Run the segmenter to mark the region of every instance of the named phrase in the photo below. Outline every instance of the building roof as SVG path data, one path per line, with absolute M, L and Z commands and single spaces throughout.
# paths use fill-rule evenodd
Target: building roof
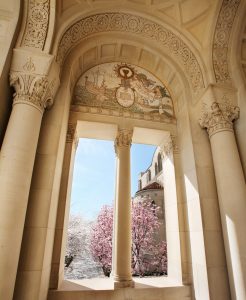
M 157 182 L 153 182 L 147 185 L 143 188 L 137 191 L 137 193 L 142 191 L 149 190 L 156 190 L 163 189 L 162 185 Z

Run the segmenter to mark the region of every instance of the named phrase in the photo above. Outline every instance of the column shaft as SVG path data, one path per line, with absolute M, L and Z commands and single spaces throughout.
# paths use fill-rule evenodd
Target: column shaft
M 24 224 L 30 186 L 35 156 L 39 134 L 41 124 L 42 114 L 35 106 L 20 103 L 13 106 L 13 108 L 4 140 L 1 151 L 0 160 L 0 185 L 1 195 L 0 240 L 0 299 L 8 300 L 12 299 L 17 269 Z
M 203 128 L 207 128 L 209 134 L 212 152 L 219 201 L 223 232 L 226 255 L 231 294 L 232 300 L 246 300 L 246 241 L 245 237 L 246 219 L 246 190 L 245 181 L 233 129 L 233 121 L 239 117 L 239 108 L 226 103 L 221 103 L 213 102 L 211 106 L 210 110 L 204 112 L 200 120 L 200 124 Z
M 239 155 L 233 131 L 223 131 L 211 136 L 211 145 L 215 172 L 220 209 L 223 231 L 226 254 L 229 277 L 232 296 L 232 299 L 242 300 L 246 298 L 246 263 L 246 241 L 245 237 L 246 219 L 246 190 L 244 177 Z
M 114 225 L 114 262 L 113 264 L 114 268 L 113 272 L 114 272 L 113 276 L 115 283 L 115 287 L 125 287 L 132 286 L 131 265 L 131 193 L 130 170 L 130 141 L 116 141 L 117 161 L 117 174 L 116 191 Z M 119 139 L 123 139 L 122 134 L 125 138 L 129 134 L 121 130 Z

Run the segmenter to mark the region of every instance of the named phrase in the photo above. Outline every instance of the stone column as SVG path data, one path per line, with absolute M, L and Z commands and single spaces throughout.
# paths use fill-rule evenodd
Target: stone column
M 0 225 L 0 299 L 10 300 L 12 299 L 19 257 L 27 204 L 34 162 L 37 145 L 42 117 L 45 108 L 52 102 L 51 94 L 51 88 L 46 76 L 39 76 L 18 72 L 12 72 L 10 78 L 10 82 L 14 87 L 16 92 L 14 95 L 13 107 L 3 143 L 0 156 L 0 182 L 1 200 Z
M 222 224 L 227 263 L 230 285 L 232 299 L 236 300 L 241 300 L 246 299 L 246 237 L 245 233 L 246 223 L 246 191 L 245 180 L 239 155 L 233 129 L 233 121 L 239 117 L 239 108 L 226 103 L 220 103 L 214 102 L 211 106 L 210 110 L 206 110 L 203 114 L 200 120 L 200 124 L 202 128 L 206 128 L 209 135 L 210 140 L 217 187 Z
M 114 213 L 115 211 L 114 220 L 114 247 L 113 277 L 115 284 L 114 283 L 115 288 L 128 287 L 133 286 L 131 271 L 131 200 L 131 195 L 130 150 L 132 135 L 132 130 L 124 129 L 120 129 L 115 141 L 115 148 L 117 157 L 116 194 L 115 204 Z

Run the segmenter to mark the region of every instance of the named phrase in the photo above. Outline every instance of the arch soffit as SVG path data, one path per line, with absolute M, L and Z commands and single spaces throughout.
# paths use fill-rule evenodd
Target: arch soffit
M 160 79 L 168 89 L 174 101 L 174 109 L 177 113 L 183 106 L 185 102 L 184 98 L 191 98 L 191 94 L 188 82 L 181 68 L 173 60 L 154 49 L 144 45 L 139 41 L 132 42 L 121 37 L 116 41 L 106 34 L 105 34 L 98 39 L 91 37 L 86 40 L 86 43 L 81 42 L 68 56 L 62 75 L 61 82 L 66 82 L 69 80 L 71 83 L 70 88 L 72 92 L 77 81 L 84 72 L 97 65 L 109 62 L 115 62 L 119 61 L 131 64 L 136 65 L 148 71 Z
M 184 72 L 192 89 L 193 93 L 196 93 L 205 87 L 206 81 L 204 69 L 202 61 L 194 47 L 190 46 L 188 41 L 181 39 L 180 34 L 175 33 L 169 29 L 144 17 L 127 13 L 119 13 L 112 12 L 108 13 L 102 13 L 89 16 L 79 20 L 72 24 L 62 35 L 58 43 L 56 51 L 56 61 L 62 66 L 67 56 L 73 48 L 75 48 L 81 41 L 86 40 L 91 36 L 102 34 L 106 32 L 123 33 L 135 36 L 136 39 L 144 39 L 146 45 L 158 45 L 166 55 L 170 56 L 171 59 L 176 61 Z

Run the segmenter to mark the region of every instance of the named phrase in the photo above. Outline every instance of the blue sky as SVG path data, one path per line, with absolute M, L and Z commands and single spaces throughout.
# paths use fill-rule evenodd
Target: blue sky
M 112 204 L 114 198 L 115 188 L 115 174 L 116 170 L 114 146 L 113 141 L 85 139 L 80 139 L 76 154 L 73 177 L 70 212 L 74 214 L 80 214 L 87 219 L 92 219 L 96 217 L 103 204 Z M 131 147 L 131 179 L 132 195 L 134 195 L 137 190 L 138 182 L 138 175 L 141 171 L 145 171 L 149 167 L 156 147 L 147 145 L 133 144 Z

